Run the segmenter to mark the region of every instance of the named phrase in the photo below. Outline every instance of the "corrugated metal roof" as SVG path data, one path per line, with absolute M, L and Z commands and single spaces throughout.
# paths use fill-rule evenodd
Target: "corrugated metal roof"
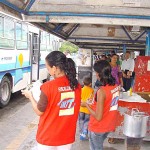
M 125 44 L 128 50 L 145 50 L 146 36 L 146 30 L 150 25 L 150 4 L 148 0 L 112 0 L 103 0 L 99 1 L 95 0 L 48 0 L 1 0 L 1 5 L 0 10 L 4 12 L 9 13 L 23 19 L 25 21 L 31 22 L 40 27 L 64 39 L 72 42 L 83 48 L 89 48 L 97 50 L 113 50 L 115 49 L 122 50 Z

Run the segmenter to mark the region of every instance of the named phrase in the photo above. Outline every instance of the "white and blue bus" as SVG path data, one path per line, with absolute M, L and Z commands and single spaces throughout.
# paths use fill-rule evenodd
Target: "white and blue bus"
M 0 13 L 0 107 L 3 107 L 7 105 L 10 99 L 11 93 L 17 92 L 18 91 L 24 88 L 33 81 L 39 80 L 43 80 L 47 79 L 48 72 L 47 71 L 45 67 L 45 58 L 47 54 L 51 51 L 55 50 L 59 50 L 58 49 L 60 45 L 60 39 L 57 37 L 44 31 L 43 31 L 36 27 L 28 23 L 27 23 L 15 18 L 2 13 Z

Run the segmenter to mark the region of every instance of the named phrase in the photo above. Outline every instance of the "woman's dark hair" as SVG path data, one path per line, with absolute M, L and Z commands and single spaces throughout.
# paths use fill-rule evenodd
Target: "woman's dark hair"
M 111 59 L 113 56 L 119 56 L 115 53 L 111 55 Z
M 94 69 L 98 74 L 100 78 L 100 80 L 103 86 L 108 85 L 106 84 L 111 85 L 115 85 L 115 80 L 111 74 L 111 67 L 108 61 L 104 60 L 101 60 L 97 62 L 94 64 Z
M 70 58 L 67 58 L 66 55 L 59 51 L 53 51 L 47 55 L 46 58 L 45 58 L 50 67 L 54 67 L 53 66 L 59 67 L 60 70 L 65 72 L 68 79 L 69 80 L 71 89 L 75 89 L 77 87 L 78 83 L 77 79 L 76 78 L 76 70 L 74 61 Z
M 126 53 L 131 54 L 130 51 L 126 51 Z

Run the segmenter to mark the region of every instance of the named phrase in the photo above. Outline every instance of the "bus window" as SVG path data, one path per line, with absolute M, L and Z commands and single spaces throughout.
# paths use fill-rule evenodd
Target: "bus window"
M 27 42 L 21 41 L 17 41 L 17 49 L 20 49 L 27 50 Z
M 47 34 L 47 51 L 50 51 L 48 52 L 52 51 L 50 38 L 50 34 Z
M 23 24 L 19 23 L 16 23 L 16 45 L 17 49 L 20 49 L 27 50 L 27 26 Z
M 21 30 L 21 23 L 16 23 L 16 40 L 21 40 L 22 33 Z
M 46 51 L 46 43 L 47 39 L 46 32 L 42 31 L 41 34 L 41 41 L 40 50 L 42 51 Z
M 54 50 L 55 50 L 54 47 L 54 35 L 51 35 L 50 37 L 50 41 L 51 49 Z
M 0 17 L 0 47 L 3 48 L 14 48 L 14 22 L 11 20 L 7 18 L 5 18 L 5 21 L 3 17 Z M 5 29 L 4 27 L 5 24 Z
M 50 43 L 49 39 L 50 37 L 49 33 L 48 35 L 47 33 L 47 45 L 51 44 Z
M 5 18 L 5 25 L 4 32 L 4 36 L 9 39 L 13 39 L 14 41 L 14 22 L 12 20 Z
M 23 24 L 22 25 L 22 39 L 23 41 L 27 41 L 27 34 L 28 30 L 27 32 L 27 26 Z
M 3 37 L 4 35 L 4 18 L 2 17 L 0 17 L 0 37 Z
M 7 39 L 3 38 L 0 37 L 0 47 L 3 48 L 12 48 L 10 49 L 14 48 L 14 41 L 12 40 Z

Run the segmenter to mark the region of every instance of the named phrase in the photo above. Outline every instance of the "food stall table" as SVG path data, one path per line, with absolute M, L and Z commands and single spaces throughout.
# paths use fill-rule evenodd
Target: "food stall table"
M 121 139 L 125 139 L 125 137 L 127 136 L 123 135 L 123 127 L 124 117 L 124 113 L 126 113 L 130 112 L 133 108 L 137 108 L 140 112 L 144 112 L 148 115 L 150 116 L 150 109 L 150 103 L 148 102 L 140 96 L 134 92 L 132 96 L 128 96 L 128 93 L 126 92 L 124 93 L 123 94 L 123 98 L 118 101 L 118 112 L 116 128 L 115 132 L 111 133 L 110 134 L 108 137 L 112 138 L 116 139 L 114 138 Z M 148 141 L 150 141 L 150 117 L 149 118 L 147 126 L 147 133 L 143 140 Z

